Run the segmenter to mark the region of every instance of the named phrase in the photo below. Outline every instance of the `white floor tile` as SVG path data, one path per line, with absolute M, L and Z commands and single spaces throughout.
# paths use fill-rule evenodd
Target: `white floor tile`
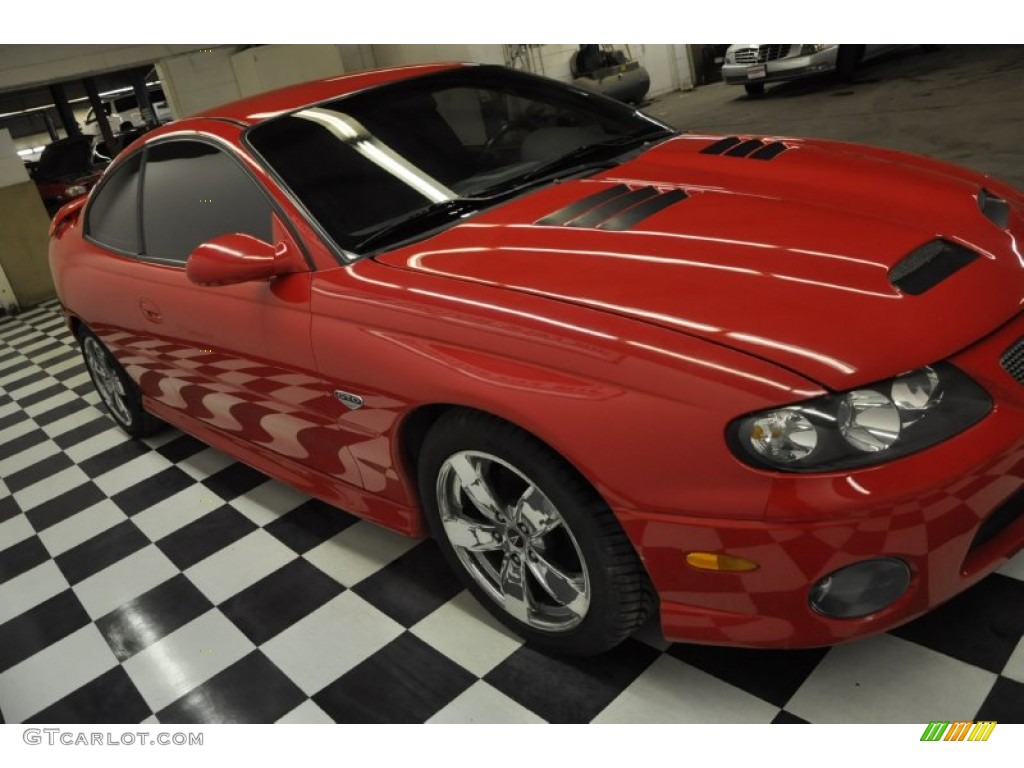
M 0 585 L 0 625 L 24 612 L 42 603 L 67 589 L 69 584 L 53 560 L 49 560 L 1 584 Z
M 14 497 L 23 511 L 27 511 L 85 483 L 90 478 L 77 466 L 71 466 L 45 479 L 15 493 Z
M 1013 558 L 1005 564 L 999 569 L 998 573 L 1024 581 L 1024 549 Z
M 374 524 L 363 521 L 350 526 L 332 538 L 305 554 L 306 559 L 347 587 L 351 587 L 379 570 L 417 544 L 417 540 L 388 530 Z
M 26 434 L 35 430 L 38 427 L 32 419 L 25 419 L 7 427 L 0 434 L 0 439 L 4 442 L 12 441 L 16 438 Z
M 21 542 L 35 535 L 35 530 L 24 515 L 17 515 L 1 523 L 0 524 L 0 552 Z
M 1018 643 L 1015 650 L 1008 661 L 1002 672 L 1002 675 L 1022 683 L 1024 683 L 1024 637 Z
M 46 440 L 0 461 L 0 477 L 7 477 L 40 461 L 58 453 L 60 449 L 57 444 L 49 440 Z M 6 433 L 1 438 L 5 442 L 9 439 Z M 29 421 L 20 424 L 28 423 L 32 426 L 33 422 Z
M 255 646 L 219 611 L 211 610 L 125 661 L 122 665 L 153 712 L 162 709 L 252 651 Z
M 478 681 L 429 719 L 427 723 L 456 724 L 544 724 L 544 720 L 483 681 Z
M 153 452 L 149 452 L 134 459 L 96 478 L 95 483 L 107 496 L 112 496 L 129 487 L 158 473 L 172 465 L 163 455 Z
M 970 719 L 986 697 L 994 681 L 993 674 L 894 636 L 883 635 L 832 649 L 787 704 L 786 709 L 799 717 L 818 723 L 925 723 L 935 720 L 959 720 Z M 958 702 L 955 711 L 951 711 L 949 702 Z
M 88 373 L 89 372 L 82 372 L 64 380 L 63 384 L 70 389 L 76 388 L 86 383 L 92 381 Z
M 312 700 L 307 700 L 277 721 L 278 724 L 334 724 L 334 720 L 321 709 Z
M 661 656 L 594 719 L 594 723 L 695 723 L 768 724 L 779 712 L 779 708 L 728 683 L 669 656 Z
M 75 585 L 73 589 L 91 618 L 97 619 L 176 575 L 179 571 L 173 564 L 157 547 L 150 545 L 126 557 Z
M 268 575 L 297 557 L 292 550 L 262 529 L 258 529 L 188 569 L 185 573 L 200 591 L 214 604 L 218 604 Z
M 345 591 L 260 647 L 262 652 L 279 667 L 308 695 L 312 695 L 364 660 L 400 635 L 403 630 L 401 626 L 351 591 Z
M 67 449 L 66 453 L 75 463 L 80 463 L 107 450 L 132 439 L 132 438 L 118 428 L 114 422 L 107 417 L 110 425 L 109 429 Z
M 24 411 L 27 415 L 34 417 L 69 403 L 77 402 L 79 398 L 77 394 L 69 390 L 64 390 L 58 394 L 25 408 Z
M 110 499 L 105 499 L 63 521 L 43 530 L 38 534 L 51 556 L 55 557 L 107 530 L 125 519 L 124 513 Z
M 268 480 L 245 495 L 232 501 L 232 507 L 244 515 L 257 525 L 264 526 L 309 500 L 309 496 L 274 480 Z
M 20 723 L 118 664 L 117 660 L 94 624 L 90 624 L 0 674 L 0 709 L 8 723 Z
M 77 427 L 92 421 L 101 415 L 99 411 L 92 407 L 85 407 L 71 414 L 43 427 L 43 431 L 52 438 L 65 433 Z
M 523 643 L 500 624 L 468 593 L 464 591 L 415 625 L 411 631 L 423 640 L 479 677 L 483 676 L 519 648 Z
M 182 490 L 161 502 L 138 513 L 132 519 L 136 526 L 152 541 L 156 541 L 200 518 L 221 506 L 224 502 L 221 498 L 204 486 L 194 485 Z
M 197 480 L 202 480 L 214 474 L 218 471 L 232 464 L 234 460 L 219 450 L 212 448 L 207 448 L 178 463 L 178 467 Z

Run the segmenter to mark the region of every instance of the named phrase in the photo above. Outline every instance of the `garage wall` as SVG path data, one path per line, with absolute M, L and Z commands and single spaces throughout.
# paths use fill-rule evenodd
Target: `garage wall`
M 376 66 L 383 67 L 436 62 L 458 62 L 462 61 L 495 64 L 505 64 L 503 45 L 451 44 L 430 44 L 402 45 L 373 45 L 372 48 Z
M 18 306 L 26 308 L 52 297 L 54 289 L 47 258 L 47 233 L 49 220 L 35 184 L 30 179 L 17 153 L 8 130 L 0 130 L 0 243 L 4 244 L 0 251 L 0 304 L 9 310 Z
M 330 45 L 263 45 L 238 52 L 231 56 L 231 63 L 241 95 L 247 96 L 272 90 L 294 84 L 343 74 L 345 70 L 340 46 Z

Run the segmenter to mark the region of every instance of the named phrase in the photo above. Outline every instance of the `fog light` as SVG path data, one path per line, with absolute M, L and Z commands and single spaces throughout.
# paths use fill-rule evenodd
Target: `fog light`
M 812 589 L 810 595 L 810 605 L 816 612 L 831 618 L 859 618 L 876 612 L 888 606 L 905 592 L 910 583 L 910 569 L 904 561 L 894 558 L 882 558 L 860 562 L 840 569 L 819 580 Z

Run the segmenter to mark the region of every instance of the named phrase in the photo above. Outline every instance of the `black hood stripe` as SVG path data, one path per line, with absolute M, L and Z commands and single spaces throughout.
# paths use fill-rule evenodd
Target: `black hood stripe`
M 724 152 L 734 146 L 740 143 L 740 139 L 734 136 L 730 136 L 719 140 L 699 151 L 704 154 L 718 155 Z
M 626 184 L 618 184 L 600 192 L 581 199 L 540 219 L 536 223 L 543 226 L 566 226 L 576 228 L 594 228 L 611 231 L 628 230 L 644 219 L 688 197 L 687 193 L 680 189 L 674 189 L 661 193 L 656 187 L 646 186 L 630 190 Z
M 675 189 L 648 199 L 603 222 L 598 228 L 604 230 L 621 231 L 630 229 L 644 219 L 674 204 L 687 198 L 687 194 L 683 190 Z
M 629 192 L 629 188 L 624 184 L 618 184 L 581 199 L 539 220 L 537 224 L 547 226 L 561 226 L 585 213 L 593 208 Z
M 743 140 L 735 136 L 731 136 L 719 140 L 699 151 L 703 154 L 720 155 L 735 157 L 744 157 L 767 161 L 790 149 L 783 143 L 778 141 L 766 142 L 762 139 L 754 138 Z

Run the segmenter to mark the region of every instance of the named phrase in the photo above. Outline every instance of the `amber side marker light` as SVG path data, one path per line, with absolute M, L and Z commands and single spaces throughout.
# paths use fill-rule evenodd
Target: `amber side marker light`
M 759 566 L 756 562 L 740 557 L 724 554 L 705 552 L 691 552 L 686 555 L 686 562 L 691 566 L 701 570 L 735 572 L 746 572 L 756 570 Z

